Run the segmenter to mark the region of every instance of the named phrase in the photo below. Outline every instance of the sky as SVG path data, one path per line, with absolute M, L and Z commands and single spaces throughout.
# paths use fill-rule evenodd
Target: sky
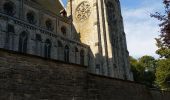
M 162 0 L 120 0 L 121 4 L 122 15 L 124 20 L 124 27 L 126 35 L 127 41 L 128 50 L 131 56 L 136 57 L 134 58 L 139 58 L 142 56 L 146 55 L 150 55 L 155 57 L 158 58 L 158 55 L 154 54 L 157 49 L 156 45 L 155 44 L 156 42 L 154 38 L 158 37 L 159 33 L 159 26 L 158 28 L 159 21 L 155 19 L 150 17 L 150 14 L 156 12 L 156 11 L 160 12 L 163 11 L 163 7 Z M 66 4 L 66 1 L 68 0 L 63 0 L 63 3 Z

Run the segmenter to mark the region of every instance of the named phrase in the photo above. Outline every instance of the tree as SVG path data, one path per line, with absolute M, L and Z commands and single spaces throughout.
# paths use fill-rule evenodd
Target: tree
M 154 13 L 156 14 L 151 14 L 151 17 L 153 17 L 159 20 L 160 21 L 162 22 L 159 24 L 160 28 L 160 32 L 161 32 L 160 36 L 157 38 L 156 39 L 157 44 L 156 44 L 159 49 L 155 52 L 160 55 L 161 58 L 170 58 L 170 0 L 163 0 L 163 3 L 165 7 L 165 12 L 166 13 L 162 14 L 158 12 Z
M 163 0 L 164 8 L 165 8 L 165 12 L 163 14 L 158 12 L 154 13 L 156 14 L 151 14 L 151 17 L 153 17 L 159 20 L 160 21 L 162 22 L 159 24 L 160 28 L 160 33 L 161 33 L 158 38 L 156 38 L 157 45 L 158 49 L 156 52 L 162 59 L 159 59 L 158 64 L 157 62 L 156 77 L 156 81 L 155 81 L 160 88 L 166 90 L 170 90 L 170 0 Z
M 131 69 L 133 73 L 134 79 L 134 81 L 139 82 L 141 82 L 142 78 L 142 73 L 143 73 L 145 69 L 144 68 L 138 61 L 138 60 L 130 56 L 129 59 L 130 59 L 130 63 Z
M 153 87 L 155 78 L 155 71 L 156 65 L 156 61 L 154 57 L 145 55 L 145 56 L 142 57 L 138 59 L 138 60 L 132 57 L 130 57 L 131 70 L 132 70 L 134 76 L 134 80 L 137 82 L 144 84 L 150 87 Z
M 151 56 L 146 55 L 142 57 L 139 59 L 139 61 L 142 65 L 143 67 L 144 65 L 145 71 L 151 71 L 155 72 L 156 62 L 155 58 Z
M 161 89 L 166 90 L 170 90 L 170 59 L 161 59 L 163 60 L 159 60 L 157 64 L 158 64 L 158 66 L 156 70 L 156 81 L 155 81 L 160 88 L 161 86 Z

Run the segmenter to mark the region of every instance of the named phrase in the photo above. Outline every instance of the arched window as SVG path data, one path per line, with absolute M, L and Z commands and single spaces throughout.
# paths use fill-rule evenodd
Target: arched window
M 45 42 L 44 52 L 44 56 L 47 58 L 50 58 L 51 56 L 51 42 L 48 38 Z
M 22 32 L 19 36 L 19 52 L 26 53 L 27 51 L 27 47 L 28 37 L 28 33 L 24 31 L 25 32 Z
M 96 64 L 96 69 L 95 69 L 97 74 L 100 74 L 100 64 Z
M 75 47 L 75 61 L 76 65 L 78 62 L 77 58 L 78 60 L 78 53 L 79 51 L 77 47 Z
M 54 27 L 53 29 L 53 23 L 51 19 L 47 19 L 45 23 L 47 30 L 53 31 Z
M 62 34 L 65 36 L 66 36 L 67 32 L 67 30 L 65 26 L 62 26 L 61 29 Z
M 9 1 L 10 2 L 6 2 L 3 6 L 4 12 L 9 15 L 12 16 L 15 14 L 15 4 L 13 2 Z
M 13 33 L 15 33 L 15 30 L 14 25 L 8 24 L 8 26 L 7 31 Z
M 36 45 L 35 50 L 35 54 L 41 56 L 42 52 L 42 39 L 40 34 L 36 34 L 35 43 Z
M 36 41 L 42 41 L 41 36 L 40 34 L 36 34 Z
M 14 49 L 14 36 L 15 30 L 14 25 L 10 24 L 8 24 L 7 27 L 7 31 L 5 35 L 5 43 L 4 48 L 12 50 Z
M 69 62 L 69 47 L 67 46 L 65 46 L 64 53 L 64 58 L 65 62 Z
M 62 43 L 60 42 L 62 41 L 58 41 L 58 47 L 63 47 Z
M 26 15 L 27 21 L 31 24 L 35 24 L 36 23 L 35 18 L 35 13 L 32 11 L 28 12 Z
M 108 18 L 109 21 L 107 22 L 111 23 L 115 23 L 115 10 L 114 6 L 112 2 L 108 2 L 107 4 L 107 8 Z
M 81 50 L 80 53 L 80 64 L 83 65 L 84 65 L 84 56 L 85 58 L 84 50 Z
M 63 61 L 64 59 L 63 55 L 64 55 L 63 45 L 62 45 L 61 41 L 59 41 L 57 42 L 58 48 L 56 49 L 58 49 L 57 53 L 58 51 L 58 60 L 59 60 Z

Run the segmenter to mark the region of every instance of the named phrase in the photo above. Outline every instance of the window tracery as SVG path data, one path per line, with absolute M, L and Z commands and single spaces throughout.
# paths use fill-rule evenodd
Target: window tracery
M 53 25 L 53 23 L 51 19 L 47 19 L 45 23 L 47 30 L 53 31 L 54 30 Z
M 46 58 L 50 58 L 51 56 L 51 42 L 48 38 L 45 42 L 45 48 L 44 46 L 45 51 L 44 49 L 44 54 Z
M 80 64 L 83 65 L 84 65 L 84 60 L 85 54 L 84 50 L 81 50 L 80 53 Z
M 79 4 L 79 5 L 76 9 L 75 16 L 76 14 L 76 18 L 77 20 L 82 22 L 89 18 L 90 14 L 91 14 L 91 10 L 90 3 L 87 1 L 83 1 L 83 2 Z
M 62 26 L 61 29 L 62 34 L 65 36 L 66 36 L 67 32 L 67 30 L 65 26 Z
M 4 3 L 3 7 L 4 11 L 7 15 L 14 16 L 15 12 L 15 4 L 13 2 L 9 1 L 5 3 Z
M 65 46 L 64 53 L 64 58 L 65 62 L 69 62 L 69 47 L 67 46 Z
M 28 52 L 27 51 L 27 47 L 28 37 L 28 33 L 24 31 L 24 32 L 21 33 L 19 37 L 19 52 L 24 53 Z
M 27 20 L 30 24 L 35 24 L 36 22 L 35 17 L 35 13 L 32 11 L 31 11 L 26 14 Z

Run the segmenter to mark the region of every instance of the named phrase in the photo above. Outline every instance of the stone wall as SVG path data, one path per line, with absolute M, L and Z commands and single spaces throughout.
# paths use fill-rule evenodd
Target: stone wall
M 74 96 L 77 100 L 85 100 L 86 94 L 86 76 L 87 72 L 85 67 L 82 67 L 77 65 L 69 64 L 65 64 L 62 62 L 55 61 L 49 60 L 44 59 L 29 55 L 22 55 L 13 53 L 5 52 L 1 50 L 0 53 L 0 100 L 72 100 Z
M 148 90 L 145 86 L 129 81 L 125 81 L 117 79 L 109 78 L 101 76 L 96 76 L 92 74 L 87 76 L 89 76 L 88 84 L 89 86 L 88 93 L 89 99 L 87 100 L 152 100 L 151 96 Z
M 154 90 L 149 91 L 151 92 L 153 100 L 169 100 L 170 98 L 170 92 L 162 91 Z
M 129 81 L 125 81 L 117 79 L 100 76 L 88 73 L 86 66 L 81 66 L 74 64 L 66 63 L 50 59 L 45 59 L 40 57 L 29 55 L 24 54 L 20 54 L 16 52 L 4 50 L 0 49 L 0 100 L 169 100 L 170 96 L 170 92 L 161 92 L 153 90 L 150 92 L 145 86 Z

